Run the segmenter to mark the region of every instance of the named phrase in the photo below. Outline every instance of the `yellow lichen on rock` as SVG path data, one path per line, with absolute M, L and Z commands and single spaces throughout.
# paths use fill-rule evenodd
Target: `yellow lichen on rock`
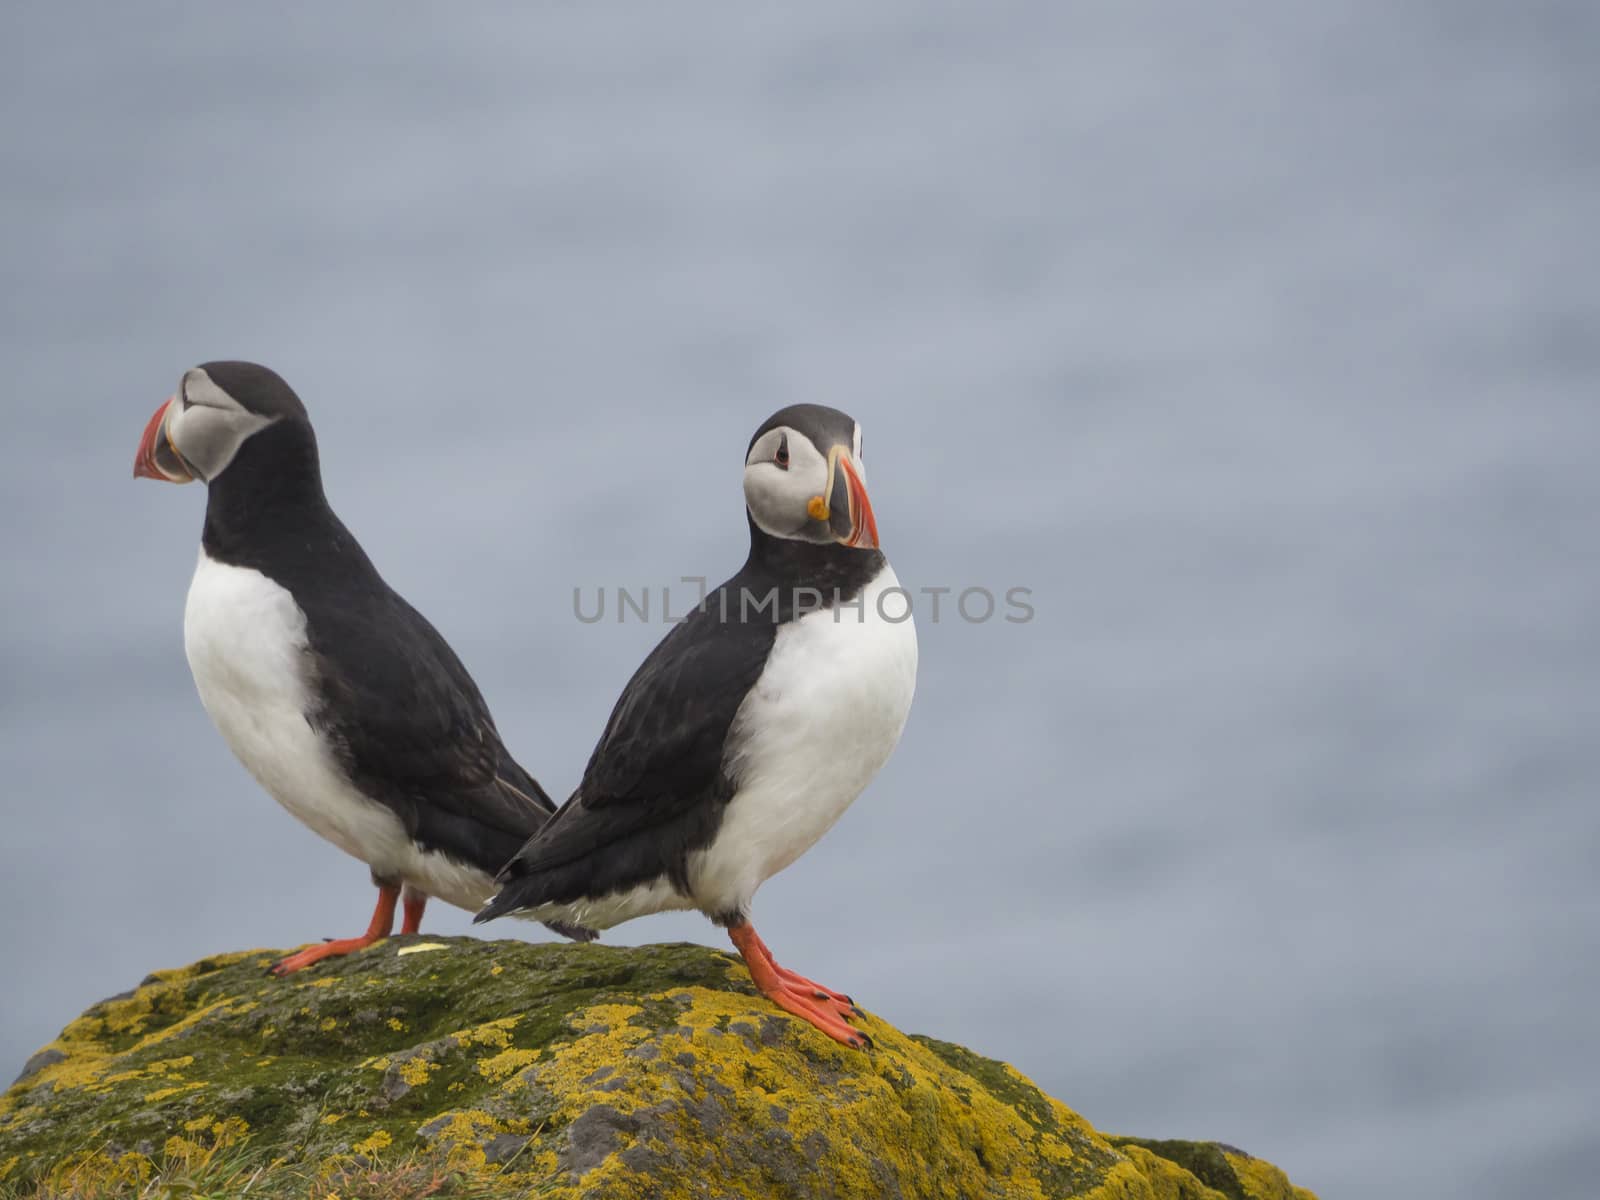
M 389 1147 L 393 1141 L 392 1135 L 386 1130 L 379 1130 L 353 1146 L 353 1150 L 357 1153 L 365 1155 L 373 1155 Z
M 170 1073 L 180 1071 L 194 1064 L 194 1055 L 185 1055 L 177 1058 L 153 1061 L 145 1069 L 152 1074 Z
M 1071 1132 L 1090 1145 L 1094 1132 L 1065 1106 L 1053 1106 L 1059 1136 L 1049 1140 L 1012 1107 L 981 1089 L 921 1044 L 874 1020 L 868 1025 L 879 1046 L 870 1058 L 832 1043 L 778 1013 L 754 1010 L 745 995 L 696 987 L 643 995 L 639 1003 L 594 1005 L 575 1011 L 566 1023 L 581 1036 L 539 1052 L 504 1052 L 477 1065 L 486 1078 L 505 1081 L 496 1108 L 527 1092 L 555 1100 L 548 1123 L 569 1129 L 567 1159 L 586 1195 L 653 1196 L 675 1178 L 686 1188 L 709 1171 L 736 1195 L 766 1196 L 775 1182 L 769 1154 L 717 1138 L 718 1130 L 762 1130 L 775 1151 L 804 1156 L 821 1194 L 992 1195 L 1024 1199 L 1054 1195 L 1032 1170 L 1041 1155 L 1061 1172 L 1092 1171 L 1116 1157 L 1104 1148 L 1084 1157 L 1059 1135 Z M 459 1143 L 484 1134 L 483 1122 L 453 1112 L 436 1124 L 436 1133 Z M 632 1137 L 631 1153 L 612 1153 Z
M 397 1070 L 400 1078 L 409 1086 L 416 1087 L 427 1083 L 434 1070 L 434 1064 L 427 1059 L 419 1056 L 408 1060 L 398 1065 Z
M 502 1051 L 476 1064 L 478 1072 L 486 1078 L 497 1081 L 502 1080 L 530 1065 L 537 1060 L 541 1052 L 537 1049 L 519 1049 L 514 1047 Z
M 765 1200 L 892 1195 L 909 1200 L 1311 1200 L 1267 1163 L 1218 1145 L 1109 1138 L 1012 1068 L 943 1042 L 906 1035 L 872 1014 L 860 1022 L 876 1043 L 871 1053 L 846 1049 L 757 996 L 741 963 L 692 945 L 614 948 L 451 940 L 419 960 L 397 939 L 318 966 L 315 980 L 274 979 L 259 970 L 276 956 L 255 950 L 152 976 L 134 992 L 93 1007 L 39 1054 L 0 1102 L 0 1177 L 69 1192 L 70 1180 L 135 1188 L 179 1165 L 194 1177 L 247 1159 L 263 1177 L 298 1170 L 324 1195 L 351 1189 L 349 1172 L 400 1170 L 415 1160 L 474 1177 L 471 1194 L 489 1197 L 538 1195 L 548 1200 L 675 1200 L 707 1194 Z
M 1225 1158 L 1234 1171 L 1250 1200 L 1315 1200 L 1313 1194 L 1305 1189 L 1293 1186 L 1283 1171 L 1269 1162 L 1236 1152 L 1225 1152 Z
M 159 1089 L 144 1094 L 144 1100 L 148 1103 L 156 1103 L 167 1098 L 207 1087 L 209 1085 L 204 1081 L 195 1081 L 187 1083 Z
M 484 1022 L 473 1027 L 455 1031 L 450 1035 L 457 1045 L 464 1047 L 477 1046 L 484 1046 L 503 1049 L 511 1045 L 512 1032 L 519 1022 L 520 1017 L 512 1016 Z
M 1173 1162 L 1137 1145 L 1123 1147 L 1123 1152 L 1146 1180 L 1152 1200 L 1229 1200 L 1223 1194 L 1203 1184 L 1193 1175 Z

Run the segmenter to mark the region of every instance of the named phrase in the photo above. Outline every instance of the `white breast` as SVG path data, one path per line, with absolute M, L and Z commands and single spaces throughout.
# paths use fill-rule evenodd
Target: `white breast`
M 184 624 L 186 653 L 202 704 L 233 753 L 267 792 L 300 821 L 383 876 L 398 878 L 462 908 L 476 909 L 493 890 L 488 875 L 417 848 L 391 810 L 359 793 L 339 768 L 326 744 L 306 719 L 315 706 L 308 685 L 306 619 L 290 592 L 258 571 L 214 562 L 202 550 L 188 595 Z
M 730 766 L 739 786 L 713 844 L 691 858 L 691 884 L 697 904 L 712 913 L 742 912 L 761 883 L 796 860 L 829 830 L 890 757 L 908 717 L 915 686 L 918 647 L 908 597 L 901 591 L 893 569 L 888 566 L 862 592 L 862 605 L 812 613 L 780 627 L 763 674 L 738 710 L 730 736 L 742 749 Z

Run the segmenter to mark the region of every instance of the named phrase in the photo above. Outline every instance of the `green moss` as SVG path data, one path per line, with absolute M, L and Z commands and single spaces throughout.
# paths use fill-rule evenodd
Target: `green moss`
M 1217 1194 L 1230 1200 L 1315 1200 L 1311 1192 L 1292 1185 L 1282 1171 L 1268 1162 L 1253 1157 L 1238 1149 L 1217 1143 L 1176 1140 L 1159 1140 L 1120 1136 L 1106 1136 L 1109 1143 L 1125 1153 L 1136 1147 L 1177 1166 Z
M 1216 1143 L 1175 1140 L 1160 1140 L 1113 1136 L 1106 1139 L 1117 1147 L 1137 1146 L 1181 1167 L 1205 1185 L 1231 1200 L 1251 1200 L 1229 1163 L 1222 1147 Z
M 612 1198 L 693 1196 L 713 1180 L 718 1196 L 771 1198 L 840 1195 L 1021 1200 L 1087 1196 L 1278 1200 L 1275 1168 L 1206 1144 L 1109 1141 L 1009 1066 L 866 1019 L 877 1047 L 870 1055 L 845 1049 L 757 997 L 737 960 L 694 945 L 633 948 L 397 938 L 285 981 L 264 974 L 275 953 L 232 954 L 152 976 L 131 993 L 91 1008 L 33 1061 L 37 1069 L 0 1097 L 0 1195 L 67 1178 L 146 1186 L 172 1169 L 244 1152 L 264 1159 L 266 1181 L 413 1163 L 420 1154 L 493 1195 Z M 1195 1146 L 1192 1168 L 1158 1147 Z

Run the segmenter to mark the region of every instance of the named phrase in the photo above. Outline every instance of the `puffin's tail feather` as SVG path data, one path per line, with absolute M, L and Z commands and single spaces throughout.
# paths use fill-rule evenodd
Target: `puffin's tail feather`
M 527 907 L 509 894 L 513 890 L 510 886 L 501 888 L 473 918 L 473 924 L 480 924 L 504 915 L 521 913 Z M 596 940 L 600 935 L 598 931 L 579 924 L 558 919 L 540 922 L 554 933 L 574 941 L 589 942 Z
M 558 920 L 541 922 L 547 928 L 559 935 L 575 941 L 587 943 L 597 940 L 600 935 L 599 931 L 587 927 Z
M 472 924 L 480 924 L 515 911 L 524 906 L 511 894 L 515 889 L 510 886 L 504 886 L 473 916 Z

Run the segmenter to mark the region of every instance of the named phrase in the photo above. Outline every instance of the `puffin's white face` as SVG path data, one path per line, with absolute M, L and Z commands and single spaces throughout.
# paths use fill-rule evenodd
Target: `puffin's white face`
M 765 431 L 750 447 L 744 471 L 744 491 L 748 509 L 757 526 L 772 537 L 823 544 L 834 542 L 853 547 L 875 548 L 879 545 L 875 518 L 866 492 L 864 467 L 860 463 L 861 427 L 854 422 L 850 444 L 834 443 L 822 448 L 808 434 L 786 424 Z
M 182 484 L 196 478 L 208 483 L 214 481 L 229 465 L 246 439 L 281 418 L 252 412 L 216 383 L 203 367 L 187 370 L 176 393 L 155 412 L 147 426 L 135 462 L 134 475 Z

